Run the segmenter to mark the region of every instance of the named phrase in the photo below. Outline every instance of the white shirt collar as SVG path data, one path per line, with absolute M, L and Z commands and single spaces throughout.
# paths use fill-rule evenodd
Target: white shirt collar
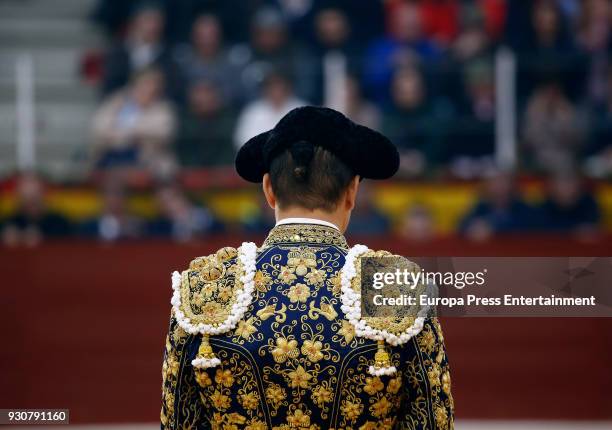
M 289 218 L 285 218 L 276 222 L 276 226 L 287 224 L 315 224 L 322 225 L 333 228 L 339 231 L 341 230 L 334 224 L 330 222 L 313 218 L 291 217 Z

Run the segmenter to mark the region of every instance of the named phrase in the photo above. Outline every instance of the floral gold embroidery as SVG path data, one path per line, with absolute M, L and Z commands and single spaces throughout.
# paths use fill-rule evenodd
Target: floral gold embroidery
M 200 369 L 196 369 L 195 374 L 196 382 L 202 387 L 206 387 L 211 385 L 212 381 L 210 377 L 206 371 Z
M 300 364 L 296 369 L 289 372 L 288 374 L 288 378 L 290 381 L 290 386 L 292 387 L 309 388 L 310 384 L 310 380 L 312 379 L 312 375 L 305 370 Z
M 363 406 L 359 400 L 355 401 L 345 401 L 341 409 L 343 413 L 349 421 L 354 421 L 362 414 Z
M 371 406 L 370 405 L 370 410 L 373 416 L 378 417 L 383 417 L 387 415 L 392 406 L 392 404 L 388 401 L 386 397 L 383 396 L 376 402 Z
M 255 289 L 260 292 L 266 292 L 270 283 L 271 283 L 272 279 L 267 273 L 261 270 L 258 270 L 255 275 L 254 280 L 255 285 Z
M 215 381 L 217 383 L 227 387 L 231 387 L 232 386 L 234 382 L 234 378 L 231 371 L 227 369 L 223 370 L 222 369 L 218 369 L 216 370 Z
M 288 296 L 292 303 L 299 302 L 306 302 L 310 294 L 310 289 L 306 284 L 299 283 L 292 286 L 289 291 Z
M 442 376 L 442 388 L 444 392 L 448 395 L 450 395 L 451 391 L 451 378 L 450 374 L 447 370 Z
M 429 328 L 425 328 L 422 333 L 422 335 L 418 337 L 418 341 L 420 346 L 427 354 L 431 354 L 434 349 L 436 341 L 435 337 L 433 333 Z
M 284 266 L 283 268 L 282 266 L 279 276 L 280 280 L 284 283 L 290 285 L 295 279 L 296 281 L 297 277 L 295 274 L 295 268 Z
M 256 392 L 251 392 L 246 394 L 242 394 L 240 397 L 242 405 L 247 409 L 256 409 L 259 403 L 259 398 Z
M 446 409 L 442 407 L 437 407 L 435 411 L 435 417 L 436 423 L 438 428 L 443 429 L 447 429 L 448 427 L 448 414 Z
M 322 270 L 313 269 L 310 273 L 306 274 L 304 278 L 305 278 L 307 284 L 315 286 L 322 285 L 325 279 L 325 272 Z
M 379 377 L 367 377 L 366 379 L 366 383 L 364 387 L 364 391 L 369 394 L 373 395 L 384 388 L 384 384 L 382 382 Z
M 319 341 L 305 340 L 302 346 L 301 351 L 311 362 L 316 362 L 321 360 L 324 356 L 321 351 L 323 344 Z
M 355 330 L 353 326 L 349 321 L 343 320 L 341 329 L 337 332 L 345 338 L 347 343 L 349 343 L 354 339 L 355 335 Z
M 219 390 L 216 390 L 210 397 L 212 403 L 215 408 L 222 411 L 227 409 L 230 405 L 230 398 L 226 395 L 222 394 Z
M 269 402 L 273 405 L 277 405 L 286 397 L 285 390 L 278 385 L 279 384 L 274 384 L 266 389 L 266 397 Z
M 295 358 L 299 353 L 297 346 L 298 345 L 297 341 L 293 339 L 289 340 L 285 338 L 276 338 L 276 348 L 272 352 L 275 361 L 281 363 L 285 362 L 289 358 Z
M 309 307 L 309 311 L 308 315 L 311 319 L 316 320 L 319 314 L 324 316 L 327 320 L 331 321 L 335 320 L 338 315 L 332 304 L 326 303 L 321 303 L 320 308 L 316 307 L 314 302 L 310 302 Z
M 245 428 L 245 430 L 267 430 L 268 426 L 264 423 L 266 422 L 260 421 L 259 419 L 255 419 L 249 423 Z
M 332 391 L 328 387 L 324 385 L 319 385 L 314 388 L 312 394 L 312 398 L 314 402 L 317 406 L 322 407 L 323 404 L 331 402 L 333 395 Z
M 387 391 L 392 394 L 397 394 L 402 385 L 402 381 L 400 377 L 397 377 L 390 380 L 387 386 Z
M 257 331 L 257 329 L 253 324 L 253 317 L 252 317 L 245 321 L 239 321 L 238 326 L 235 331 L 238 336 L 240 336 L 245 339 L 249 339 L 250 336 Z
M 310 416 L 304 413 L 301 409 L 297 409 L 294 413 L 288 415 L 287 420 L 288 424 L 292 427 L 304 428 L 310 426 Z

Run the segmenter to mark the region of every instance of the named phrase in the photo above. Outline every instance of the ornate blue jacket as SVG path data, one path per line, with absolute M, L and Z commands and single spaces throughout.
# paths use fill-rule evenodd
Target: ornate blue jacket
M 232 330 L 205 338 L 198 333 L 187 334 L 173 310 L 164 354 L 161 423 L 162 429 L 440 429 L 453 429 L 453 405 L 450 374 L 441 328 L 436 318 L 427 318 L 421 332 L 402 345 L 393 347 L 386 345 L 389 357 L 397 372 L 390 375 L 374 376 L 367 371 L 374 362 L 378 346 L 375 341 L 356 336 L 354 327 L 346 318 L 341 307 L 340 273 L 349 248 L 343 235 L 334 228 L 313 224 L 288 224 L 275 227 L 257 252 L 252 300 L 246 311 Z M 242 268 L 235 248 L 223 248 L 215 254 L 195 259 L 183 273 L 180 285 L 180 315 L 194 323 L 226 318 L 231 312 L 235 289 L 241 282 Z M 214 367 L 195 367 L 191 360 L 210 353 L 219 359 Z

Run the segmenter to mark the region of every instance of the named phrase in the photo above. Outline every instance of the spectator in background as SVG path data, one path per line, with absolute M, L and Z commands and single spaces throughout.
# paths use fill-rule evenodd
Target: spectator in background
M 432 214 L 430 209 L 424 205 L 418 203 L 411 206 L 406 213 L 400 227 L 400 236 L 407 240 L 418 242 L 426 242 L 433 239 L 435 235 L 433 219 Z
M 169 103 L 160 97 L 163 85 L 163 75 L 157 70 L 149 69 L 136 74 L 129 87 L 114 94 L 104 101 L 93 117 L 92 130 L 94 142 L 94 163 L 99 168 L 126 167 L 144 166 L 156 173 L 163 174 L 172 168 L 172 158 L 168 152 L 168 147 L 174 132 L 175 122 L 173 111 Z
M 389 218 L 379 210 L 374 203 L 374 195 L 371 187 L 362 183 L 360 187 L 360 192 L 355 203 L 355 207 L 351 216 L 351 222 L 348 230 L 349 234 L 368 235 L 383 235 L 390 232 L 391 224 Z
M 315 18 L 316 51 L 318 63 L 317 79 L 318 83 L 317 97 L 313 101 L 340 110 L 344 107 L 342 98 L 344 91 L 338 83 L 338 76 L 353 71 L 359 71 L 361 60 L 359 53 L 351 38 L 352 29 L 346 15 L 340 9 L 328 8 L 320 11 Z
M 484 17 L 485 26 L 488 35 L 492 40 L 496 41 L 501 37 L 506 25 L 506 21 L 508 5 L 506 0 L 475 0 Z
M 521 99 L 532 93 L 537 86 L 550 79 L 552 75 L 557 76 L 568 94 L 573 98 L 580 97 L 584 90 L 586 61 L 584 57 L 576 48 L 576 44 L 567 21 L 563 15 L 559 3 L 554 0 L 537 0 L 532 2 L 510 2 L 510 8 L 520 11 L 512 14 L 514 21 L 508 23 L 507 28 L 510 33 L 508 36 L 512 46 L 518 54 L 518 92 Z
M 218 89 L 211 81 L 199 81 L 192 85 L 189 92 L 189 106 L 179 117 L 179 127 L 176 142 L 176 152 L 182 166 L 207 166 L 228 165 L 232 163 L 235 155 L 232 139 L 232 134 L 235 128 L 236 118 L 232 110 L 226 104 Z
M 587 191 L 579 178 L 573 173 L 564 172 L 551 175 L 548 182 L 546 198 L 539 208 L 541 218 L 542 228 L 549 231 L 558 232 L 574 233 L 582 237 L 594 235 L 597 231 L 600 215 L 598 205 L 592 194 Z
M 200 15 L 193 24 L 191 44 L 179 46 L 173 56 L 177 64 L 177 77 L 179 81 L 173 87 L 180 88 L 180 92 L 177 96 L 179 100 L 186 100 L 186 93 L 191 86 L 197 82 L 205 80 L 211 82 L 218 88 L 225 103 L 230 104 L 238 99 L 241 91 L 240 86 L 236 85 L 240 73 L 230 60 L 227 52 L 224 48 L 222 30 L 219 20 L 213 15 Z
M 591 112 L 591 138 L 585 152 L 587 156 L 585 164 L 585 170 L 587 174 L 593 177 L 601 178 L 612 177 L 612 65 L 607 70 L 607 79 L 603 102 L 594 106 Z
M 139 219 L 131 214 L 128 210 L 127 206 L 126 191 L 124 185 L 115 178 L 110 178 L 103 186 L 101 191 L 102 205 L 102 210 L 99 216 L 83 223 L 81 227 L 81 234 L 87 237 L 94 238 L 109 242 L 125 239 L 131 239 L 140 237 L 142 230 L 142 224 Z
M 261 83 L 272 70 L 284 70 L 296 85 L 295 90 L 299 97 L 310 99 L 315 95 L 315 85 L 316 63 L 309 53 L 301 47 L 291 42 L 285 20 L 279 10 L 271 7 L 264 7 L 256 12 L 252 20 L 250 45 L 239 45 L 234 47 L 230 53 L 231 58 L 242 71 L 240 75 L 240 81 L 235 85 L 241 85 L 246 100 L 252 100 L 258 96 Z
M 107 95 L 125 86 L 134 74 L 141 71 L 154 66 L 167 73 L 170 55 L 163 42 L 164 15 L 162 11 L 156 3 L 150 2 L 141 2 L 136 5 L 129 26 L 126 38 L 111 48 L 104 58 L 104 65 L 102 89 L 103 94 Z
M 588 84 L 588 95 L 591 101 L 596 105 L 604 103 L 607 95 L 608 76 L 608 72 L 610 65 L 610 50 L 612 47 L 612 25 L 611 21 L 612 7 L 609 0 L 586 0 L 581 3 L 581 10 L 578 25 L 578 41 L 580 46 L 590 58 L 588 76 L 587 80 Z
M 460 23 L 459 32 L 451 44 L 444 58 L 434 70 L 430 70 L 431 86 L 436 89 L 437 97 L 442 98 L 455 105 L 458 111 L 458 115 L 464 115 L 467 95 L 466 96 L 465 77 L 474 62 L 478 64 L 484 61 L 492 61 L 493 51 L 493 42 L 487 31 L 483 12 L 476 2 L 471 1 L 462 3 L 460 10 Z
M 535 90 L 528 103 L 523 124 L 523 142 L 532 154 L 538 168 L 548 170 L 564 170 L 572 167 L 575 157 L 584 143 L 585 126 L 583 116 L 567 97 L 559 84 L 554 81 L 541 86 Z
M 506 37 L 514 49 L 521 53 L 529 53 L 540 55 L 548 53 L 559 54 L 574 48 L 574 44 L 566 22 L 559 6 L 555 0 L 536 0 L 531 2 L 509 2 L 509 16 L 506 28 L 507 33 Z
M 422 25 L 424 34 L 429 38 L 433 40 L 437 43 L 443 46 L 448 46 L 458 33 L 459 21 L 460 5 L 458 0 L 419 0 L 419 8 L 423 23 Z
M 425 171 L 428 161 L 436 161 L 440 151 L 442 118 L 438 108 L 427 96 L 427 91 L 423 75 L 417 68 L 411 67 L 398 70 L 394 76 L 391 91 L 393 106 L 383 116 L 382 132 L 398 145 L 402 159 L 401 168 L 404 173 L 411 175 L 419 175 Z
M 506 13 L 506 0 L 421 0 L 413 2 L 418 5 L 422 21 L 423 30 L 427 37 L 444 46 L 449 46 L 456 38 L 460 32 L 459 23 L 464 8 L 479 9 L 484 19 L 484 24 L 489 37 L 496 39 L 500 36 L 504 28 Z M 390 20 L 398 7 L 411 0 L 385 0 L 387 15 Z
M 345 98 L 346 100 L 344 114 L 355 122 L 376 130 L 380 128 L 381 124 L 381 113 L 378 107 L 363 97 L 359 80 L 354 75 L 347 75 L 345 81 Z
M 380 103 L 388 102 L 389 86 L 395 70 L 420 63 L 424 66 L 439 59 L 441 52 L 437 46 L 423 35 L 421 17 L 417 4 L 411 3 L 401 3 L 390 17 L 390 32 L 388 36 L 373 42 L 367 51 L 364 66 L 364 82 L 368 96 Z
M 463 86 L 465 93 L 458 111 L 451 121 L 452 126 L 449 130 L 446 141 L 444 157 L 449 164 L 450 171 L 457 177 L 466 179 L 481 177 L 490 173 L 494 166 L 493 158 L 495 135 L 495 92 L 492 65 L 485 59 L 478 61 L 474 61 L 463 69 Z
M 247 140 L 261 133 L 273 128 L 282 117 L 291 110 L 307 103 L 294 95 L 291 82 L 288 77 L 279 72 L 270 72 L 264 81 L 263 86 L 262 97 L 249 104 L 244 108 L 239 117 L 234 136 L 234 141 L 236 148 L 240 148 Z
M 488 54 L 491 47 L 492 41 L 487 31 L 482 10 L 478 8 L 476 4 L 472 3 L 465 4 L 461 11 L 461 28 L 456 38 L 450 46 L 452 53 L 454 59 L 459 62 L 465 62 Z
M 109 37 L 113 37 L 117 36 L 126 24 L 126 19 L 134 9 L 134 0 L 96 0 L 95 4 L 91 12 L 91 20 L 102 27 Z
M 492 236 L 498 234 L 523 232 L 528 231 L 536 227 L 536 212 L 522 200 L 517 191 L 514 178 L 510 174 L 504 173 L 497 173 L 486 180 L 483 192 L 476 204 L 463 219 L 460 225 L 460 232 L 468 238 L 477 241 L 487 240 Z
M 24 174 L 18 180 L 16 188 L 16 203 L 17 209 L 15 214 L 6 219 L 2 227 L 2 241 L 5 245 L 12 246 L 20 245 L 33 246 L 38 245 L 44 238 L 64 237 L 72 234 L 72 226 L 66 218 L 49 210 L 45 204 L 43 186 L 39 178 L 33 174 Z
M 157 190 L 156 195 L 157 203 L 160 214 L 158 218 L 149 222 L 148 229 L 148 233 L 152 236 L 168 238 L 181 242 L 192 240 L 210 233 L 217 232 L 222 230 L 222 226 L 214 217 L 208 209 L 196 206 L 189 201 L 181 189 L 174 185 L 163 185 Z
M 384 34 L 385 26 L 385 2 L 378 0 L 360 0 L 358 6 L 356 7 L 354 0 L 315 0 L 312 12 L 312 16 L 308 24 L 308 30 L 302 33 L 309 35 L 311 40 L 317 39 L 312 33 L 317 30 L 313 26 L 314 19 L 321 11 L 328 10 L 336 10 L 346 17 L 348 23 L 348 27 L 355 31 L 351 31 L 351 42 L 360 50 L 366 47 L 372 40 L 380 37 Z M 276 0 L 280 2 L 289 3 L 296 0 Z M 299 30 L 292 26 L 293 33 L 297 35 Z M 311 0 L 300 0 L 308 2 Z

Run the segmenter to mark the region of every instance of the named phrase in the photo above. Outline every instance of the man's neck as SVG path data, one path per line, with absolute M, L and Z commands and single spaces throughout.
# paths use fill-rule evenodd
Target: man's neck
M 309 210 L 302 208 L 288 208 L 286 209 L 277 209 L 275 214 L 277 222 L 289 218 L 306 218 L 320 220 L 328 222 L 338 227 L 338 229 L 343 233 L 346 229 L 346 225 L 345 217 L 338 211 L 330 212 L 319 210 Z

